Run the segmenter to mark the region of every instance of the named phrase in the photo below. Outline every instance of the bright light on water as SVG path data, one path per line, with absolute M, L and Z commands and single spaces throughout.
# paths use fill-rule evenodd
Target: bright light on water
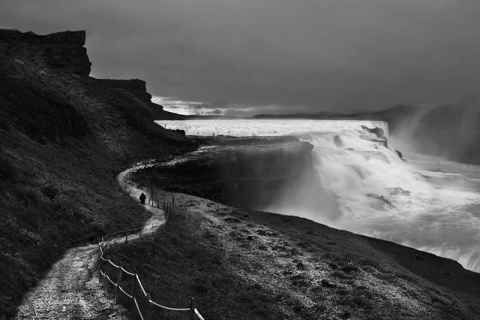
M 395 242 L 456 260 L 468 269 L 480 272 L 480 167 L 450 162 L 437 158 L 408 155 L 406 162 L 400 158 L 392 145 L 385 146 L 376 135 L 361 127 L 382 128 L 389 139 L 387 123 L 377 121 L 289 120 L 191 120 L 185 121 L 156 121 L 167 129 L 182 129 L 189 135 L 275 136 L 293 135 L 314 145 L 313 154 L 321 188 L 330 194 L 336 202 L 336 206 L 327 205 L 307 210 L 295 208 L 281 195 L 264 210 L 278 213 L 301 216 L 338 228 Z

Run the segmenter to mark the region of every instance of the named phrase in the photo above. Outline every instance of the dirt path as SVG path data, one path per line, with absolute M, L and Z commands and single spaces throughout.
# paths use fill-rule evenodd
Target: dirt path
M 98 245 L 89 245 L 68 250 L 62 259 L 56 263 L 45 277 L 38 283 L 36 287 L 26 294 L 15 319 L 117 319 L 122 320 L 127 319 L 115 305 L 114 300 L 106 297 L 99 284 L 98 275 L 96 271 L 96 255 L 98 251 Z M 129 236 L 129 241 L 139 238 L 143 233 L 152 231 L 165 222 L 165 216 L 163 210 L 147 206 L 147 210 L 151 212 L 152 216 L 145 224 L 144 228 L 140 234 L 133 236 Z M 142 191 L 127 182 L 128 173 L 143 168 L 145 165 L 137 165 L 119 174 L 117 178 L 120 185 L 137 201 Z M 118 242 L 123 242 L 120 238 Z

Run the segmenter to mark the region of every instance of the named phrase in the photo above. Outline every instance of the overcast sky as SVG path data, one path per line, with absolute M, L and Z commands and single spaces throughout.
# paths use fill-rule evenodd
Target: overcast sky
M 346 111 L 385 108 L 399 103 L 452 100 L 480 93 L 480 1 L 476 0 L 137 0 L 133 1 L 109 0 L 0 0 L 0 26 L 43 34 L 65 30 L 86 30 L 88 55 L 93 64 L 91 76 L 102 78 L 138 78 L 146 80 L 148 89 L 160 101 L 171 106 L 179 105 L 199 111 L 223 113 L 227 110 L 238 113 L 286 112 L 335 110 Z

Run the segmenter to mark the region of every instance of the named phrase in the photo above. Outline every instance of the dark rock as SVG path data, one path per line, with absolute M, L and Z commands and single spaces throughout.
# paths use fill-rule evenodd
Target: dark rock
M 399 151 L 395 149 L 396 152 L 399 157 L 399 158 L 403 159 L 403 156 L 402 152 Z
M 63 70 L 87 78 L 91 70 L 91 63 L 87 55 L 86 48 L 84 48 L 86 37 L 85 31 L 69 31 L 61 32 L 45 35 L 38 35 L 32 32 L 23 33 L 17 30 L 8 30 L 2 29 L 0 32 L 0 40 L 12 46 L 18 46 L 22 44 L 26 44 L 34 51 L 45 59 L 46 63 L 57 70 Z
M 369 128 L 363 125 L 362 124 L 361 128 L 367 131 L 376 135 L 376 136 L 380 138 L 384 138 L 385 137 L 383 129 L 378 127 L 373 128 Z
M 312 152 L 313 146 L 306 142 L 302 142 L 295 138 L 247 138 L 239 139 L 220 136 L 219 145 L 205 147 L 187 155 L 180 161 L 169 167 L 164 165 L 163 170 L 169 170 L 177 182 L 183 185 L 191 185 L 197 194 L 206 196 L 210 195 L 221 201 L 231 204 L 244 206 L 248 203 L 249 208 L 256 209 L 272 202 L 274 198 L 284 190 L 290 189 L 297 184 L 305 181 L 315 183 L 317 176 L 313 165 Z M 317 190 L 312 188 L 312 193 L 318 194 Z M 295 188 L 293 192 L 300 192 Z M 227 144 L 228 140 L 232 144 Z
M 336 135 L 335 135 L 333 139 L 334 143 L 335 144 L 337 148 L 342 148 L 343 146 L 343 142 L 341 140 L 340 136 Z
M 185 136 L 186 134 L 187 133 L 183 130 L 178 129 L 176 130 L 170 130 L 173 132 L 178 134 L 182 136 Z
M 146 83 L 144 80 L 136 79 L 122 80 L 124 79 L 96 79 L 96 81 L 102 85 L 112 88 L 124 90 L 130 92 L 142 101 L 146 103 L 150 103 L 152 95 L 147 92 L 146 87 Z
M 378 143 L 379 144 L 386 148 L 388 148 L 388 144 L 386 138 L 382 138 L 384 139 L 367 139 L 367 140 Z

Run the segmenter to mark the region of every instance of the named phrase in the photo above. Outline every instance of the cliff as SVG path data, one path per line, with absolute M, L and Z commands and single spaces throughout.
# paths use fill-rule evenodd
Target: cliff
M 308 177 L 316 177 L 311 151 L 313 146 L 306 142 L 302 142 L 293 137 L 270 137 L 244 138 L 222 137 L 219 139 L 212 139 L 213 145 L 207 146 L 186 155 L 171 165 L 161 166 L 142 172 L 145 177 L 149 176 L 152 181 L 158 178 L 170 190 L 175 190 L 206 197 L 218 201 L 232 205 L 253 208 L 262 208 L 267 206 L 282 193 L 293 185 L 303 185 L 301 182 Z
M 158 107 L 154 110 L 143 82 L 139 80 L 102 80 L 89 77 L 90 63 L 86 54 L 84 32 L 66 32 L 43 36 L 11 30 L 0 30 L 0 275 L 0 319 L 12 317 L 25 292 L 35 284 L 67 248 L 96 241 L 103 234 L 139 226 L 148 218 L 146 212 L 126 195 L 117 184 L 116 176 L 124 168 L 137 161 L 154 158 L 165 161 L 196 150 L 200 142 L 208 145 L 209 153 L 200 153 L 175 167 L 171 181 L 182 179 L 190 190 L 238 201 L 228 190 L 250 191 L 245 201 L 265 201 L 259 191 L 293 183 L 298 178 L 311 177 L 311 145 L 287 138 L 283 140 L 216 138 L 216 148 L 206 139 L 190 140 L 180 133 L 166 130 L 152 122 L 156 115 L 171 116 Z M 322 315 L 331 318 L 400 318 L 465 319 L 478 314 L 479 277 L 454 263 L 441 263 L 426 253 L 328 228 L 305 219 L 259 212 L 243 211 L 206 200 L 184 195 L 175 195 L 177 208 L 164 231 L 147 240 L 127 244 L 138 248 L 124 248 L 118 259 L 130 259 L 148 279 L 147 284 L 164 295 L 166 286 L 155 286 L 156 281 L 163 281 L 178 296 L 200 296 L 201 308 L 208 311 L 211 319 L 228 317 L 234 309 L 247 319 L 264 318 L 315 319 Z M 197 185 L 193 176 L 200 171 L 209 185 Z M 155 183 L 155 177 L 147 176 L 143 184 Z
M 91 68 L 91 64 L 86 53 L 86 48 L 84 48 L 86 37 L 85 31 L 70 31 L 62 32 L 46 35 L 37 35 L 32 32 L 22 33 L 15 30 L 0 30 L 0 42 L 1 40 L 0 50 L 3 54 L 10 55 L 15 55 L 18 53 L 28 51 L 33 53 L 46 62 L 47 64 L 55 69 L 73 73 L 86 78 L 90 74 Z
M 414 104 L 403 104 L 381 111 L 376 111 L 349 113 L 322 112 L 313 114 L 260 115 L 254 117 L 259 118 L 309 119 L 330 120 L 373 120 L 386 121 L 389 125 L 390 135 L 396 138 L 396 143 L 401 143 L 397 147 L 401 149 L 429 155 L 441 156 L 456 161 L 472 163 L 480 163 L 480 119 L 480 96 L 473 96 L 458 101 Z
M 151 102 L 152 96 L 151 94 L 147 92 L 145 81 L 137 79 L 122 80 L 114 79 L 96 79 L 96 85 L 114 90 L 124 95 L 130 95 L 131 98 L 145 105 L 145 108 L 149 110 L 149 117 L 154 120 L 182 120 L 186 118 L 185 116 L 173 113 L 163 110 L 163 106 Z
M 147 214 L 118 189 L 115 177 L 121 168 L 141 159 L 158 158 L 168 159 L 177 154 L 196 149 L 197 145 L 180 134 L 165 130 L 153 122 L 154 112 L 144 82 L 140 80 L 100 80 L 89 77 L 91 65 L 85 47 L 85 31 L 63 32 L 45 36 L 11 30 L 0 30 L 0 275 L 0 319 L 12 317 L 22 296 L 63 253 L 69 247 L 94 241 L 98 237 L 112 231 L 141 225 Z

